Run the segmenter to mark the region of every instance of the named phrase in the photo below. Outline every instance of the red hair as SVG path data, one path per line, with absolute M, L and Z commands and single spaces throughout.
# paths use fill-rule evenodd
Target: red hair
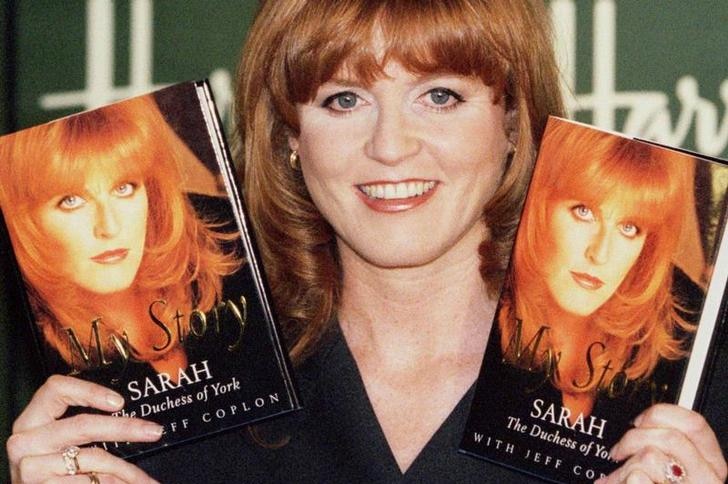
M 31 297 L 31 304 L 47 341 L 70 363 L 72 356 L 64 328 L 72 328 L 82 345 L 91 341 L 91 322 L 100 316 L 98 307 L 103 307 L 103 295 L 91 297 L 57 271 L 56 252 L 43 233 L 36 216 L 36 208 L 56 194 L 78 192 L 83 185 L 85 175 L 92 168 L 143 180 L 148 199 L 148 215 L 144 254 L 133 284 L 145 300 L 165 299 L 167 303 L 164 320 L 169 321 L 176 310 L 187 312 L 194 308 L 207 312 L 217 301 L 221 293 L 223 276 L 234 271 L 240 264 L 235 255 L 224 253 L 219 244 L 231 240 L 231 235 L 218 232 L 219 222 L 200 219 L 181 188 L 183 184 L 182 161 L 188 154 L 187 148 L 167 124 L 152 96 L 143 96 L 16 133 L 0 139 L 0 202 L 16 256 Z M 106 337 L 102 343 L 107 351 L 111 343 Z
M 588 206 L 596 206 L 609 197 L 617 196 L 621 205 L 628 210 L 630 220 L 646 232 L 646 239 L 638 258 L 614 294 L 594 313 L 587 318 L 606 347 L 595 366 L 611 360 L 611 366 L 618 372 L 624 364 L 628 379 L 637 379 L 651 373 L 660 358 L 677 359 L 685 355 L 678 332 L 691 328 L 679 315 L 680 303 L 672 293 L 673 257 L 677 249 L 689 191 L 693 189 L 691 158 L 685 155 L 552 118 L 541 146 L 538 165 L 534 173 L 515 244 L 511 271 L 507 280 L 499 315 L 502 348 L 506 348 L 515 331 L 516 319 L 521 320 L 524 340 L 529 341 L 542 325 L 552 325 L 556 322 L 545 320 L 549 304 L 556 304 L 548 294 L 545 284 L 546 276 L 543 262 L 555 251 L 550 229 L 551 211 L 556 201 L 577 200 Z M 569 382 L 555 382 L 560 388 L 572 391 L 592 391 L 597 381 L 587 388 L 577 388 Z M 601 382 L 609 384 L 608 376 Z

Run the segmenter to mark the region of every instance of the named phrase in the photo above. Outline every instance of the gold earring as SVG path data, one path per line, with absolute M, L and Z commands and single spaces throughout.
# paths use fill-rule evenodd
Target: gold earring
M 299 168 L 299 155 L 297 151 L 298 150 L 292 150 L 289 156 L 289 164 L 293 170 L 298 170 Z

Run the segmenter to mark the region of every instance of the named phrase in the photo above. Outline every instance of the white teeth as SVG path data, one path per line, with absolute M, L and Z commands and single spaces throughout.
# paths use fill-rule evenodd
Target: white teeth
M 397 192 L 395 186 L 396 185 L 388 184 L 384 186 L 384 198 L 387 199 L 402 198 L 396 196 Z
M 402 199 L 420 196 L 434 188 L 436 181 L 409 181 L 411 182 L 387 183 L 363 185 L 359 185 L 359 189 L 370 198 L 383 199 Z

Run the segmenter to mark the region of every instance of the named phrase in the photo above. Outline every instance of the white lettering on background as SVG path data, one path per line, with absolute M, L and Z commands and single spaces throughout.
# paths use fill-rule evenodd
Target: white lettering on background
M 674 120 L 670 112 L 668 94 L 658 91 L 616 91 L 616 32 L 617 12 L 615 0 L 595 0 L 593 15 L 592 93 L 574 95 L 576 83 L 576 22 L 577 0 L 551 0 L 550 5 L 556 33 L 556 48 L 564 80 L 564 92 L 570 114 L 591 111 L 593 124 L 608 130 L 619 130 L 627 134 L 652 139 L 666 144 L 679 146 L 685 144 L 690 131 L 694 128 L 694 146 L 697 151 L 710 155 L 721 155 L 728 146 L 728 79 L 723 80 L 718 92 L 722 108 L 710 100 L 700 96 L 699 81 L 692 75 L 686 74 L 677 79 L 675 85 L 675 96 L 681 109 Z M 624 125 L 617 127 L 615 119 L 618 110 L 623 110 L 627 113 Z
M 700 95 L 699 83 L 695 76 L 687 74 L 676 80 L 674 94 L 681 109 L 674 120 L 669 108 L 670 96 L 660 91 L 632 90 L 616 91 L 616 34 L 617 8 L 614 0 L 595 0 L 593 15 L 592 93 L 574 94 L 576 84 L 577 0 L 551 0 L 550 6 L 556 29 L 556 46 L 563 77 L 568 110 L 573 115 L 578 112 L 591 112 L 593 124 L 605 129 L 622 131 L 628 134 L 648 138 L 671 145 L 684 145 L 692 130 L 696 150 L 709 155 L 721 155 L 728 146 L 728 78 L 722 82 L 718 92 L 722 107 Z M 86 37 L 87 56 L 85 69 L 86 85 L 82 90 L 51 93 L 41 96 L 40 105 L 45 110 L 76 108 L 85 110 L 163 87 L 152 82 L 153 62 L 153 0 L 132 0 L 130 4 L 131 11 L 130 40 L 130 82 L 128 86 L 115 86 L 113 81 L 114 65 L 114 37 L 115 25 L 113 0 L 87 0 Z M 208 75 L 221 112 L 226 115 L 232 102 L 231 74 L 225 69 L 216 69 Z M 623 126 L 616 126 L 616 112 L 623 109 L 627 114 Z
M 114 86 L 114 67 L 115 21 L 113 0 L 86 0 L 86 45 L 85 86 L 83 90 L 49 93 L 41 96 L 39 102 L 42 109 L 49 110 L 76 108 L 80 110 L 92 109 L 116 101 L 162 88 L 165 84 L 156 84 L 152 82 L 153 65 L 153 0 L 131 0 L 130 5 L 130 83 L 126 86 Z M 209 74 L 211 87 L 215 93 L 218 107 L 224 116 L 232 102 L 231 74 L 225 69 L 219 68 Z

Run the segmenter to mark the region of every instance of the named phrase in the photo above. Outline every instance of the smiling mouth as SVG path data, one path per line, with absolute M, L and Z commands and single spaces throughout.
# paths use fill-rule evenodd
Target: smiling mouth
M 121 248 L 102 252 L 91 258 L 94 262 L 102 264 L 113 264 L 124 260 L 127 256 L 129 252 L 129 249 Z
M 378 183 L 357 185 L 357 188 L 370 199 L 391 200 L 398 200 L 411 198 L 421 196 L 431 191 L 436 185 L 436 181 L 406 181 L 394 183 Z
M 604 285 L 604 281 L 598 278 L 585 273 L 581 273 L 570 271 L 571 276 L 578 285 L 588 290 L 596 290 L 600 288 Z

